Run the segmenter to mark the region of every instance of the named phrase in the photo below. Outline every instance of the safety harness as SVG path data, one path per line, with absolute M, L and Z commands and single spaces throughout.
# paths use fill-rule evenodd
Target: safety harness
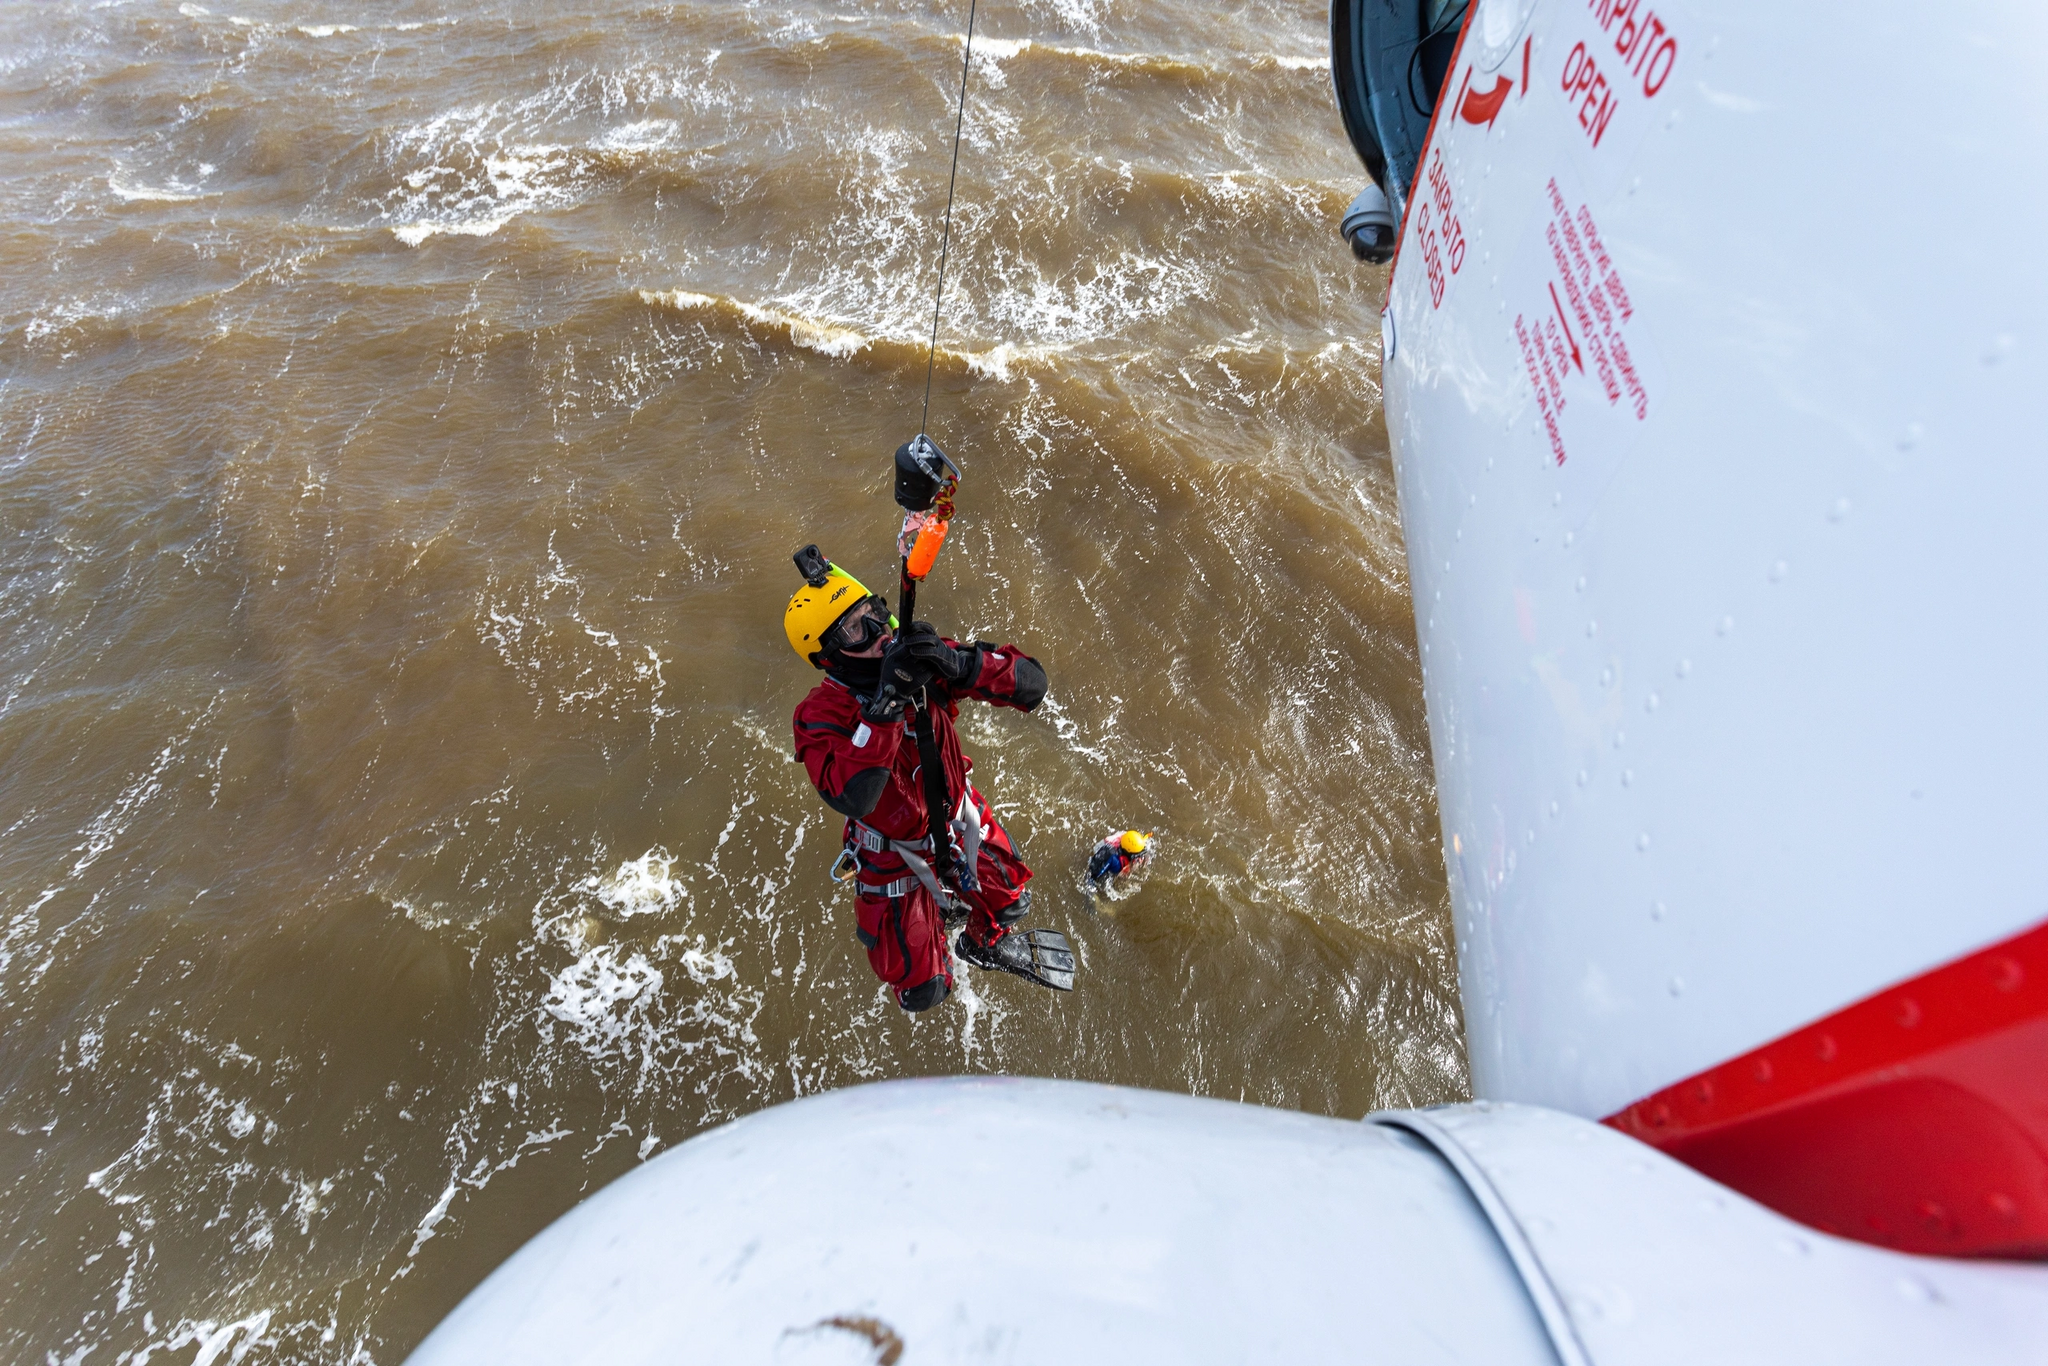
M 921 883 L 942 910 L 965 909 L 959 894 L 942 882 L 932 863 L 933 840 L 929 835 L 910 841 L 893 839 L 856 818 L 850 821 L 846 846 L 833 870 L 841 881 L 855 880 L 865 869 L 860 862 L 860 853 L 894 853 L 909 870 L 908 875 L 882 884 L 859 879 L 856 886 L 861 895 L 891 899 L 906 895 L 914 884 Z M 980 889 L 975 874 L 980 848 L 988 833 L 986 808 L 976 808 L 970 792 L 963 793 L 949 826 L 953 869 L 959 873 L 962 890 L 970 892 Z

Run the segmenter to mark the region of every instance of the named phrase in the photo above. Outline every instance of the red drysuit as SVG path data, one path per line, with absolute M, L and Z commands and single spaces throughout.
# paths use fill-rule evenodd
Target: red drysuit
M 826 804 L 847 817 L 846 838 L 860 858 L 856 932 L 877 975 L 896 990 L 899 1003 L 914 1011 L 934 1004 L 951 990 L 950 956 L 939 906 L 902 856 L 886 844 L 895 841 L 917 845 L 929 863 L 929 825 L 917 741 L 907 710 L 900 721 L 875 726 L 862 718 L 860 701 L 846 684 L 828 675 L 798 705 L 793 720 L 796 753 Z M 979 821 L 978 890 L 961 894 L 969 906 L 968 933 L 980 945 L 1000 937 L 1024 909 L 1018 904 L 1030 872 L 980 795 L 967 781 L 972 762 L 961 749 L 955 723 L 958 701 L 965 697 L 1029 712 L 1045 695 L 1044 669 L 1013 646 L 964 645 L 947 643 L 975 655 L 975 667 L 959 685 L 937 677 L 927 687 L 934 732 L 945 772 L 949 815 L 960 815 L 963 796 Z

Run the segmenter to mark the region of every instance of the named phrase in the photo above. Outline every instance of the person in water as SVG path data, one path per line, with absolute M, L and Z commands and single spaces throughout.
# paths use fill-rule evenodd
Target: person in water
M 1047 693 L 1045 670 L 1013 645 L 966 644 L 943 637 L 926 621 L 899 628 L 885 601 L 810 547 L 796 557 L 807 583 L 789 600 L 785 630 L 797 655 L 826 675 L 797 706 L 793 719 L 795 753 L 826 805 L 846 817 L 843 863 L 856 882 L 856 935 L 873 969 L 905 1011 L 924 1011 L 944 1000 L 954 985 L 945 935 L 948 919 L 966 919 L 954 950 L 979 968 L 1010 972 L 1055 989 L 1072 989 L 1073 957 L 1057 932 L 1017 930 L 1030 905 L 1030 870 L 968 776 L 973 762 L 962 749 L 956 726 L 959 702 L 970 699 L 1030 713 Z M 929 742 L 943 771 L 949 858 L 935 859 L 920 747 Z M 916 731 L 918 705 L 928 719 L 929 738 Z
M 1135 829 L 1111 833 L 1096 846 L 1087 865 L 1087 876 L 1099 890 L 1112 880 L 1119 879 L 1135 868 L 1141 868 L 1150 861 L 1149 836 Z

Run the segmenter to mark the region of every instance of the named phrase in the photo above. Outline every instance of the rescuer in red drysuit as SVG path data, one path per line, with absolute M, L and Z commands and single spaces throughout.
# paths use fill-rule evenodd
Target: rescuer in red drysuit
M 960 700 L 969 699 L 1030 712 L 1046 694 L 1047 677 L 1038 663 L 1011 645 L 964 644 L 942 637 L 925 621 L 896 631 L 886 603 L 834 567 L 831 580 L 791 599 L 791 642 L 827 675 L 798 705 L 793 718 L 796 755 L 828 806 L 848 817 L 844 838 L 857 863 L 856 933 L 874 969 L 906 1011 L 919 1012 L 941 1002 L 954 986 L 946 939 L 946 914 L 965 912 L 966 926 L 955 947 L 976 966 L 1016 973 L 1056 989 L 1071 989 L 1072 955 L 1048 959 L 1045 948 L 1066 949 L 1064 937 L 1040 930 L 1004 942 L 1029 908 L 1029 869 L 969 778 L 972 761 L 962 750 L 955 724 Z M 948 888 L 936 881 L 919 747 L 906 701 L 923 691 L 945 777 L 954 858 L 974 873 Z M 819 621 L 841 580 L 859 593 L 815 638 L 796 624 L 800 610 Z

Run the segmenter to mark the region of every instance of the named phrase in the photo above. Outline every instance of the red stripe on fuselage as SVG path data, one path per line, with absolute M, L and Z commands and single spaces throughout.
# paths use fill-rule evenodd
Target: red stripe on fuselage
M 2007 940 L 1892 987 L 1740 1056 L 1644 1098 L 1603 1121 L 1776 1210 L 1825 1231 L 1914 1253 L 2048 1258 L 2048 921 Z

